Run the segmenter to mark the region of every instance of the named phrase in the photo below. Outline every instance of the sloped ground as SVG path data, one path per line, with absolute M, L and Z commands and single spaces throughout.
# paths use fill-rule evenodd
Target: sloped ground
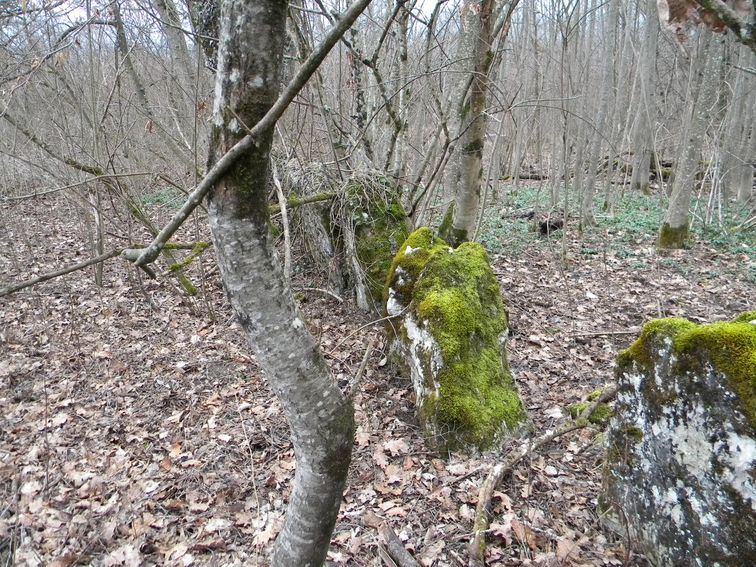
M 165 270 L 157 281 L 143 280 L 118 259 L 107 264 L 105 288 L 96 288 L 89 272 L 79 272 L 0 299 L 0 565 L 265 565 L 282 517 L 295 465 L 286 424 L 225 304 L 217 274 L 209 258 L 203 260 L 204 279 L 195 265 L 191 273 L 207 293 L 202 300 L 182 298 Z M 754 249 L 729 245 L 729 251 L 700 242 L 691 250 L 660 257 L 653 249 L 653 234 L 640 223 L 626 227 L 608 220 L 580 241 L 556 232 L 549 240 L 528 232 L 516 202 L 487 218 L 485 237 L 511 314 L 510 359 L 536 430 L 555 427 L 567 419 L 565 407 L 612 380 L 613 357 L 633 340 L 645 320 L 660 316 L 684 316 L 696 321 L 722 320 L 756 307 Z M 308 290 L 297 295 L 338 381 L 344 386 L 355 375 L 369 343 L 375 346 L 355 400 L 358 427 L 350 478 L 328 561 L 335 565 L 380 565 L 378 526 L 388 522 L 423 565 L 465 565 L 478 489 L 490 468 L 507 450 L 477 458 L 437 459 L 426 451 L 412 418 L 411 388 L 386 365 L 381 328 L 327 295 Z M 519 464 L 497 491 L 488 554 L 490 565 L 644 565 L 643 559 L 627 553 L 624 541 L 600 530 L 597 508 L 603 452 L 600 431 L 585 429 L 562 438 Z M 0 282 L 16 282 L 87 257 L 75 211 L 61 199 L 0 206 Z M 318 287 L 310 274 L 298 272 L 294 287 Z

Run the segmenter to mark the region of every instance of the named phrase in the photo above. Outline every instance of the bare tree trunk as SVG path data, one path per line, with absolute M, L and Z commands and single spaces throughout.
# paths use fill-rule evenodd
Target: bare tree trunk
M 756 88 L 756 78 L 751 74 L 740 70 L 736 70 L 737 75 L 724 133 L 724 139 L 721 143 L 721 174 L 723 202 L 727 203 L 731 197 L 737 197 L 740 203 L 742 197 L 751 195 L 754 154 L 754 143 L 753 138 L 756 133 L 751 133 L 754 116 L 753 99 L 754 86 Z M 745 47 L 741 45 L 738 60 L 738 66 L 747 68 L 752 67 L 756 61 L 756 56 Z
M 640 91 L 637 120 L 634 141 L 634 154 L 632 170 L 631 184 L 632 190 L 638 190 L 646 194 L 650 194 L 650 169 L 653 150 L 654 130 L 656 122 L 656 105 L 655 98 L 657 41 L 659 30 L 659 24 L 656 12 L 657 0 L 646 0 L 646 33 L 640 63 Z
M 609 104 L 612 97 L 612 70 L 615 62 L 617 29 L 619 17 L 619 7 L 618 0 L 610 0 L 604 35 L 605 40 L 604 55 L 604 65 L 601 88 L 599 96 L 600 104 L 590 145 L 588 160 L 589 171 L 583 187 L 577 187 L 581 194 L 580 225 L 581 229 L 596 224 L 593 212 L 593 202 L 595 191 L 596 179 L 602 154 L 601 149 L 608 130 L 607 126 L 608 122 Z
M 688 92 L 688 108 L 686 113 L 681 145 L 675 169 L 672 193 L 668 207 L 660 232 L 658 243 L 658 248 L 681 248 L 686 245 L 689 233 L 689 208 L 701 151 L 709 121 L 713 98 L 716 92 L 715 75 L 718 68 L 717 61 L 721 56 L 721 48 L 712 38 L 712 32 L 702 28 L 698 42 L 698 47 L 691 63 Z
M 461 9 L 462 28 L 458 56 L 462 66 L 467 72 L 461 72 L 457 88 L 457 121 L 459 134 L 455 145 L 457 149 L 452 176 L 454 200 L 440 229 L 441 237 L 454 247 L 468 240 L 475 230 L 481 190 L 482 159 L 486 130 L 485 112 L 488 86 L 488 75 L 492 58 L 493 0 L 466 0 Z
M 353 408 L 335 384 L 313 338 L 308 331 L 285 282 L 268 227 L 267 179 L 273 131 L 269 129 L 211 190 L 208 209 L 213 237 L 226 292 L 270 385 L 280 399 L 291 428 L 297 463 L 294 485 L 284 526 L 277 540 L 273 560 L 275 566 L 319 566 L 324 562 L 338 511 L 349 465 L 354 428 Z M 276 0 L 226 0 L 222 4 L 214 121 L 209 162 L 213 163 L 246 134 L 245 126 L 255 125 L 274 103 L 279 91 L 285 35 L 287 3 Z

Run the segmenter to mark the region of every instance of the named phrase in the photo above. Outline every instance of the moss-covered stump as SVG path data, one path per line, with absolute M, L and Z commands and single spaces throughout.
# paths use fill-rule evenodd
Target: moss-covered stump
M 387 312 L 393 317 L 388 328 L 392 341 L 393 359 L 412 381 L 416 395 L 417 414 L 430 446 L 443 455 L 453 450 L 474 450 L 488 448 L 502 435 L 516 428 L 525 418 L 525 412 L 517 392 L 508 364 L 504 347 L 507 330 L 507 314 L 500 295 L 500 290 L 483 246 L 466 242 L 454 250 L 425 227 L 412 233 L 402 245 L 392 264 L 386 290 Z
M 353 272 L 357 304 L 361 309 L 383 315 L 383 298 L 386 280 L 394 257 L 400 245 L 408 238 L 407 215 L 400 202 L 397 192 L 387 188 L 386 193 L 371 202 L 362 202 L 359 198 L 353 205 L 352 213 L 354 236 L 354 246 L 357 263 Z
M 603 500 L 609 516 L 629 539 L 657 565 L 714 565 L 731 566 L 756 565 L 756 372 L 756 312 L 740 315 L 735 321 L 698 326 L 684 319 L 662 319 L 647 323 L 638 340 L 618 357 L 617 376 L 619 389 L 615 411 L 607 434 L 608 449 Z

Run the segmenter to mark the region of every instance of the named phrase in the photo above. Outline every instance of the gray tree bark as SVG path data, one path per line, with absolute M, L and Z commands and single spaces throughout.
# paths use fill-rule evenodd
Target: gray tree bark
M 696 52 L 691 63 L 684 130 L 678 160 L 676 161 L 672 193 L 659 236 L 658 247 L 671 249 L 682 248 L 687 244 L 689 233 L 689 211 L 696 174 L 716 90 L 716 74 L 719 67 L 718 61 L 721 57 L 721 48 L 713 39 L 711 30 L 701 29 Z
M 285 523 L 276 542 L 273 566 L 320 566 L 325 560 L 329 542 L 339 508 L 350 460 L 354 427 L 353 408 L 334 382 L 315 341 L 308 331 L 287 287 L 268 229 L 267 179 L 273 131 L 271 127 L 257 139 L 257 143 L 215 185 L 209 195 L 208 212 L 219 265 L 228 297 L 271 387 L 281 401 L 292 431 L 297 467 Z M 285 36 L 287 2 L 279 0 L 225 0 L 222 5 L 213 129 L 209 161 L 211 165 L 246 135 L 246 127 L 256 124 L 274 104 L 279 92 Z
M 646 194 L 650 194 L 650 169 L 653 150 L 654 130 L 657 116 L 655 96 L 656 84 L 656 71 L 657 41 L 659 30 L 659 23 L 655 13 L 656 9 L 656 0 L 647 0 L 645 37 L 640 65 L 640 91 L 637 120 L 634 141 L 634 156 L 632 170 L 631 187 Z
M 456 157 L 451 174 L 454 200 L 440 229 L 441 237 L 455 247 L 468 240 L 475 230 L 481 191 L 482 161 L 487 122 L 484 113 L 486 106 L 489 70 L 493 56 L 491 52 L 494 21 L 494 0 L 465 0 L 460 11 L 462 26 L 459 49 L 457 55 L 462 69 L 457 86 L 457 104 L 455 125 L 459 133 L 456 143 Z

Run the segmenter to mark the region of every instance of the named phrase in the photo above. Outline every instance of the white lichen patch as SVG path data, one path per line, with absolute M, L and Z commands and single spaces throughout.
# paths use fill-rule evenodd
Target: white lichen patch
M 409 342 L 410 370 L 417 400 L 425 399 L 430 393 L 425 377 L 429 375 L 434 377 L 432 393 L 438 397 L 440 390 L 440 384 L 435 380 L 443 363 L 440 346 L 427 330 L 417 324 L 411 316 L 406 316 L 405 321 L 405 328 Z M 427 361 L 430 361 L 430 369 L 425 368 Z
M 715 565 L 714 557 L 735 557 L 752 548 L 742 535 L 750 524 L 740 520 L 756 512 L 756 490 L 753 473 L 756 468 L 756 440 L 743 425 L 746 420 L 739 412 L 727 379 L 707 361 L 696 366 L 674 355 L 672 340 L 665 339 L 662 348 L 653 352 L 653 370 L 640 365 L 637 360 L 621 366 L 615 416 L 611 421 L 608 436 L 612 458 L 607 466 L 608 499 L 621 513 L 629 533 L 635 534 L 645 553 L 654 558 L 654 564 L 688 564 L 690 549 L 701 549 L 702 565 Z
M 389 288 L 388 298 L 386 306 L 387 314 L 390 316 L 397 316 L 401 314 L 404 310 L 404 306 L 396 298 L 396 292 L 393 288 Z

